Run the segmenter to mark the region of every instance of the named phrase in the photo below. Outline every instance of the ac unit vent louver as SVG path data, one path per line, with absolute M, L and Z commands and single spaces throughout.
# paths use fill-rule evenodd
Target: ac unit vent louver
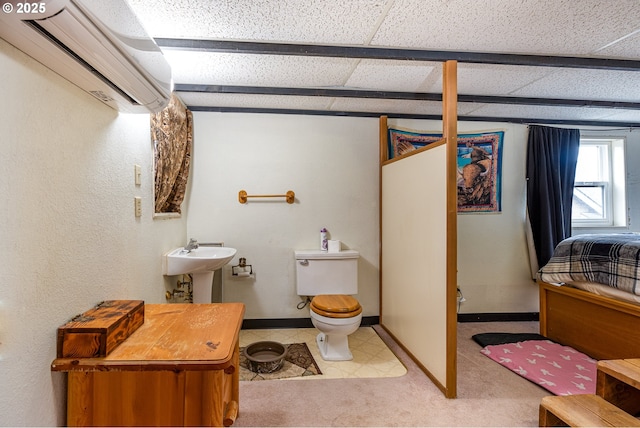
M 106 103 L 113 101 L 114 101 L 114 99 L 108 95 L 101 91 L 90 91 L 90 94 L 94 96 L 96 98 Z

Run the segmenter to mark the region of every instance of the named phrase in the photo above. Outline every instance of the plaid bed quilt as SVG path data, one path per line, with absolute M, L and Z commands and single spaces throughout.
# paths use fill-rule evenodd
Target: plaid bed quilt
M 613 287 L 640 296 L 640 234 L 633 233 L 601 235 L 595 234 L 573 236 L 563 241 L 555 248 L 554 254 L 548 263 L 538 271 L 537 278 L 543 282 L 561 283 L 576 281 L 595 282 Z

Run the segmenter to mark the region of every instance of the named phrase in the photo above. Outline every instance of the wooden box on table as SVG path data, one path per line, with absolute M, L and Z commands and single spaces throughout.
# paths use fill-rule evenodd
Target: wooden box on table
M 104 302 L 76 317 L 64 325 L 58 328 L 57 337 L 57 358 L 80 358 L 105 357 L 126 339 L 144 323 L 144 300 L 110 300 Z

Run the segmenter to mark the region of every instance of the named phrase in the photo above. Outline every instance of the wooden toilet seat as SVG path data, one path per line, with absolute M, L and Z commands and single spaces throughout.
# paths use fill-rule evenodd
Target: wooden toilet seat
M 349 295 L 318 295 L 313 298 L 310 306 L 312 311 L 319 315 L 331 318 L 349 318 L 357 316 L 362 312 L 362 308 L 357 299 Z

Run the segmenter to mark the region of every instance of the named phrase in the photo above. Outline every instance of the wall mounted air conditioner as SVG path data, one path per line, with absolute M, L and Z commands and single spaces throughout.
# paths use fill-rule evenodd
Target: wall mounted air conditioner
M 147 34 L 125 0 L 53 0 L 31 3 L 2 0 L 3 10 L 0 14 L 0 37 L 114 109 L 125 112 L 158 112 L 168 104 L 172 89 L 171 69 L 155 42 Z

